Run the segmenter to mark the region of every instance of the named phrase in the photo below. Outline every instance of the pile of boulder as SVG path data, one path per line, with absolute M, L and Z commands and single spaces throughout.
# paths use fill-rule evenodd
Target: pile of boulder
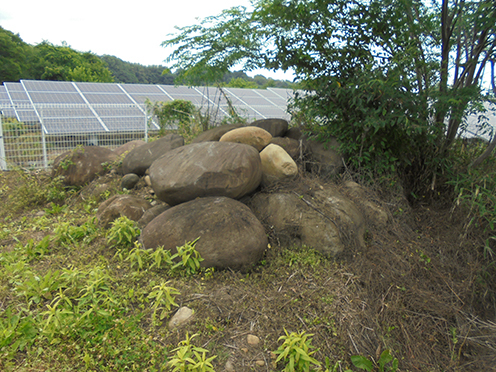
M 339 257 L 353 246 L 362 245 L 367 221 L 372 221 L 377 224 L 386 224 L 388 218 L 386 210 L 376 203 L 365 201 L 367 191 L 357 184 L 350 181 L 339 189 L 335 183 L 319 183 L 302 176 L 304 155 L 312 171 L 326 177 L 339 171 L 343 162 L 336 149 L 326 148 L 316 140 L 301 138 L 301 132 L 296 128 L 288 128 L 287 121 L 280 119 L 266 119 L 253 122 L 249 126 L 235 125 L 220 126 L 203 133 L 186 146 L 181 136 L 170 134 L 151 142 L 133 141 L 113 151 L 98 147 L 84 147 L 61 155 L 54 161 L 53 174 L 63 176 L 66 184 L 82 186 L 108 171 L 112 163 L 122 159 L 116 170 L 122 175 L 121 186 L 131 191 L 143 178 L 154 195 L 155 205 L 140 197 L 129 195 L 117 195 L 103 202 L 98 209 L 97 216 L 103 226 L 108 227 L 113 220 L 123 215 L 138 222 L 142 229 L 141 241 L 145 249 L 163 247 L 175 254 L 177 247 L 197 239 L 196 248 L 204 259 L 202 266 L 245 271 L 258 262 L 268 247 L 269 237 L 282 246 L 303 245 L 317 250 L 330 257 Z

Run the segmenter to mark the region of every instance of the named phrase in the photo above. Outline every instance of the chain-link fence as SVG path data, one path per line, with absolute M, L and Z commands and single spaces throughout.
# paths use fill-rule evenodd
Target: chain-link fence
M 92 105 L 90 110 L 87 105 L 63 104 L 54 104 L 20 105 L 0 107 L 0 169 L 6 170 L 18 167 L 33 169 L 48 168 L 57 156 L 78 146 L 99 146 L 114 149 L 131 140 L 140 139 L 147 141 L 149 133 L 155 133 L 159 128 L 155 121 L 149 117 L 146 106 L 134 105 L 118 105 L 112 104 Z

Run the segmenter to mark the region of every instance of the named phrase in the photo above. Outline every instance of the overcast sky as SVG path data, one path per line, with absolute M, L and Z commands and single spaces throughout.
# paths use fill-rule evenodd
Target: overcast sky
M 221 10 L 240 5 L 250 7 L 250 0 L 153 0 L 128 2 L 101 0 L 87 0 L 80 2 L 61 0 L 3 0 L 0 4 L 0 24 L 3 28 L 19 35 L 26 42 L 34 45 L 46 40 L 53 44 L 58 45 L 65 41 L 72 48 L 82 52 L 89 51 L 98 55 L 113 55 L 125 61 L 147 65 L 165 65 L 164 61 L 167 57 L 167 50 L 160 45 L 170 34 L 175 32 L 174 26 L 187 26 L 195 24 L 197 19 L 220 14 Z M 261 71 L 262 75 L 291 80 L 291 74 L 275 73 Z

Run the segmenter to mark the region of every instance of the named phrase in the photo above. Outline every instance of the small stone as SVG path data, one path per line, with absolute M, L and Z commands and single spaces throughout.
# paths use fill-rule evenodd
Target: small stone
M 241 348 L 242 351 L 246 353 L 248 353 L 248 348 Z
M 192 318 L 194 313 L 193 310 L 187 307 L 181 307 L 171 319 L 168 325 L 169 329 L 171 329 L 179 327 L 190 321 Z
M 265 366 L 265 362 L 262 360 L 258 360 L 254 363 L 258 366 L 261 367 Z
M 254 345 L 254 346 L 259 344 L 260 340 L 257 336 L 249 334 L 247 337 L 247 341 L 249 345 Z
M 139 181 L 139 176 L 133 173 L 129 173 L 131 174 L 127 174 L 122 178 L 121 183 L 121 188 L 123 189 L 132 190 L 136 185 Z
M 150 178 L 149 174 L 148 176 L 147 174 L 144 178 L 144 180 L 147 186 L 151 187 L 152 186 Z
M 225 371 L 228 372 L 234 372 L 235 370 L 234 366 L 231 360 L 228 360 L 225 365 Z

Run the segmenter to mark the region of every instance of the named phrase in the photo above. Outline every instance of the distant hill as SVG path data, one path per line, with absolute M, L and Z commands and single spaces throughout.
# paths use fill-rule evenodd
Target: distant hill
M 165 67 L 156 65 L 146 66 L 136 63 L 127 62 L 117 57 L 108 55 L 99 56 L 107 65 L 114 78 L 114 82 L 119 83 L 129 83 L 152 84 L 174 85 L 174 81 L 175 75 L 171 73 L 163 73 L 166 69 Z
M 78 52 L 65 43 L 59 46 L 44 41 L 34 46 L 24 42 L 20 36 L 0 27 L 0 84 L 4 82 L 16 82 L 22 79 L 92 82 L 111 82 L 122 83 L 174 85 L 177 73 L 168 71 L 165 66 L 156 65 L 146 66 L 136 63 L 127 62 L 117 57 L 108 55 L 98 56 L 90 52 Z M 219 83 L 223 86 L 237 88 L 262 88 L 273 87 L 289 89 L 295 88 L 294 84 L 288 81 L 276 80 L 259 75 L 252 78 L 242 71 L 236 71 L 225 74 Z
M 174 85 L 177 73 L 172 73 L 164 66 L 154 65 L 146 66 L 136 63 L 127 62 L 117 57 L 108 55 L 104 55 L 99 57 L 106 63 L 108 68 L 111 72 L 115 82 L 120 83 L 160 84 L 167 85 Z M 258 75 L 252 78 L 242 71 L 235 71 L 224 74 L 220 84 L 229 87 L 263 89 L 269 87 L 274 87 L 288 89 L 294 88 L 294 84 L 288 81 L 277 80 Z

